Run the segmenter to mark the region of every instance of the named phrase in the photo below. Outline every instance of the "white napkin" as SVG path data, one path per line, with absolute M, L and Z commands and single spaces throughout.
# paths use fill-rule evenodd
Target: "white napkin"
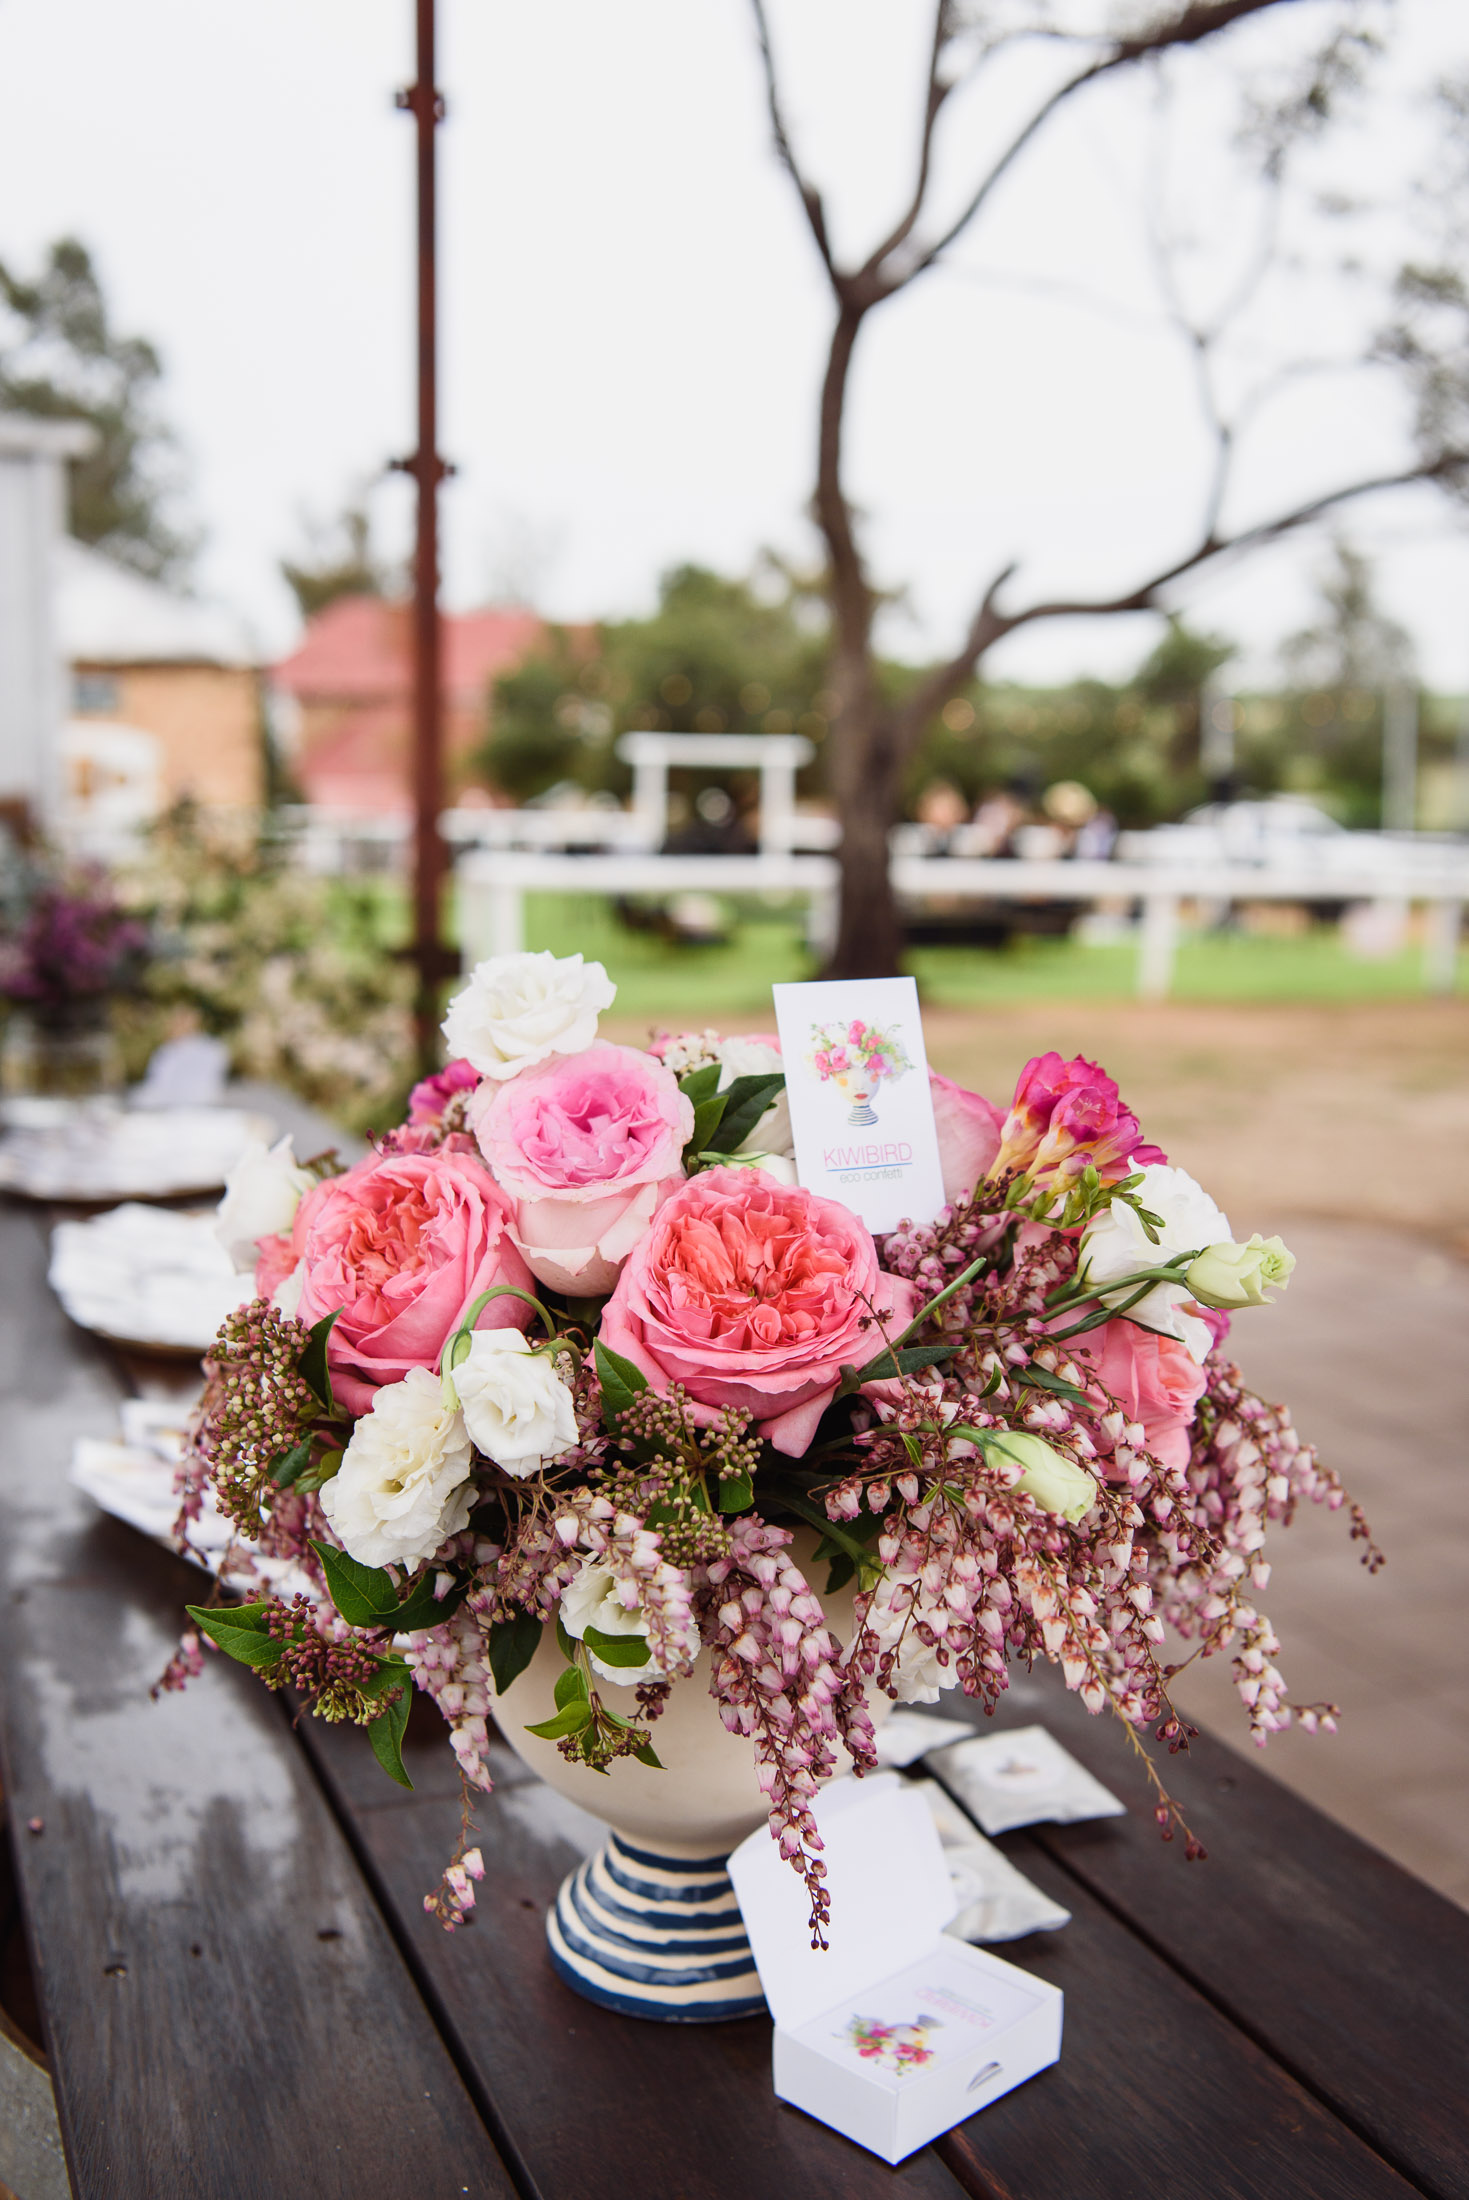
M 132 1399 L 121 1406 L 122 1441 L 80 1437 L 74 1444 L 69 1479 L 102 1509 L 160 1543 L 189 1557 L 201 1553 L 213 1572 L 228 1551 L 252 1555 L 255 1572 L 284 1598 L 310 1590 L 311 1584 L 292 1560 L 254 1556 L 254 1548 L 207 1499 L 198 1519 L 190 1523 L 187 1551 L 174 1531 L 180 1505 L 173 1483 L 194 1401 Z M 258 1593 L 258 1583 L 235 1566 L 224 1573 L 225 1584 L 248 1594 Z
M 69 1316 L 81 1326 L 124 1341 L 202 1352 L 210 1345 L 226 1315 L 255 1296 L 252 1280 L 235 1274 L 230 1259 L 214 1235 L 212 1216 L 183 1214 L 138 1203 L 127 1203 L 83 1222 L 63 1222 L 56 1227 L 51 1242 L 49 1281 Z
M 173 1196 L 222 1186 L 228 1171 L 250 1140 L 273 1128 L 257 1116 L 232 1108 L 169 1106 L 127 1111 L 110 1101 L 9 1103 L 5 1110 L 6 1133 L 0 1140 L 0 1188 L 40 1199 L 91 1201 Z

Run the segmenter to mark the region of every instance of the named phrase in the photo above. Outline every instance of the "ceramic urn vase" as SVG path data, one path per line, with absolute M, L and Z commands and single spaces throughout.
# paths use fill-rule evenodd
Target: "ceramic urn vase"
M 664 2021 L 701 2022 L 751 2015 L 765 2008 L 759 1981 L 725 1863 L 732 1849 L 767 1818 L 751 1739 L 727 1731 L 709 1691 L 710 1655 L 702 1651 L 690 1678 L 676 1682 L 650 1736 L 664 1770 L 620 1759 L 604 1774 L 564 1759 L 556 1745 L 525 1730 L 554 1716 L 554 1684 L 566 1663 L 548 1627 L 530 1665 L 495 1701 L 495 1719 L 505 1742 L 547 1785 L 610 1825 L 609 1840 L 565 1880 L 546 1921 L 551 1960 L 558 1973 L 583 1996 L 618 2011 Z M 836 1637 L 851 1639 L 855 1586 L 821 1598 Z M 597 1681 L 606 1707 L 627 1719 L 639 1715 L 635 1688 Z M 793 1555 L 805 1572 L 816 1538 L 807 1531 L 797 1536 Z M 880 1695 L 871 1705 L 875 1723 L 891 1706 Z

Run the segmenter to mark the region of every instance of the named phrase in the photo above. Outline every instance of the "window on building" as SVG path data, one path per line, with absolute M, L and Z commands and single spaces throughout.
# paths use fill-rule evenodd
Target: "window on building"
M 78 714 L 96 714 L 113 712 L 118 708 L 120 697 L 119 681 L 115 673 L 88 671 L 76 673 L 73 678 L 73 709 Z

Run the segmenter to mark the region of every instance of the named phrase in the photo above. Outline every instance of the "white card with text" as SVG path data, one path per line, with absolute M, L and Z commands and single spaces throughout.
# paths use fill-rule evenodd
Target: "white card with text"
M 800 1185 L 849 1207 L 875 1235 L 890 1231 L 903 1221 L 932 1222 L 945 1203 L 916 982 L 911 978 L 774 985 L 773 990 Z

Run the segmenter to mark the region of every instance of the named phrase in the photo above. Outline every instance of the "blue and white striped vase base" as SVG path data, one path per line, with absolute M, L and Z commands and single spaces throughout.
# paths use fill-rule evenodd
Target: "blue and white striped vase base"
M 714 2022 L 764 2013 L 766 2006 L 724 1856 L 695 1860 L 664 1856 L 632 1845 L 614 1832 L 603 1847 L 566 1878 L 546 1919 L 552 1966 L 570 1987 L 587 1999 L 618 2012 L 666 2023 Z

